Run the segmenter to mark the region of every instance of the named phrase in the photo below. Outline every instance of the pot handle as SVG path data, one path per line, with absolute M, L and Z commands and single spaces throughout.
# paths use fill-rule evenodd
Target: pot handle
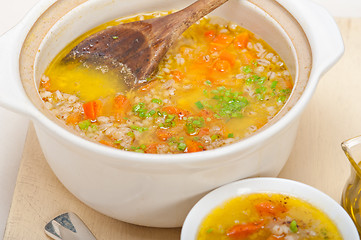
M 1 106 L 15 112 L 27 115 L 30 115 L 30 111 L 32 106 L 24 90 L 20 79 L 19 68 L 19 58 L 21 49 L 22 41 L 20 40 L 22 35 L 20 27 L 16 26 L 1 36 L 0 37 L 0 104 Z
M 323 74 L 337 62 L 344 53 L 344 46 L 342 37 L 338 27 L 333 18 L 326 9 L 315 3 L 310 0 L 276 0 L 279 2 L 292 13 L 292 14 L 302 26 L 308 38 L 312 50 L 313 60 L 313 70 L 317 71 L 321 75 Z

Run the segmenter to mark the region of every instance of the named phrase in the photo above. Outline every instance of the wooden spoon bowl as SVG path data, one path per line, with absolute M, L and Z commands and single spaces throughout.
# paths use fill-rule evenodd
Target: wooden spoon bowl
M 180 11 L 162 17 L 122 24 L 105 29 L 94 34 L 85 39 L 70 51 L 63 60 L 66 61 L 79 61 L 100 66 L 104 66 L 111 69 L 116 69 L 120 72 L 121 79 L 129 89 L 136 88 L 148 82 L 148 78 L 154 71 L 170 47 L 187 28 L 204 16 L 229 0 L 198 0 L 198 1 Z

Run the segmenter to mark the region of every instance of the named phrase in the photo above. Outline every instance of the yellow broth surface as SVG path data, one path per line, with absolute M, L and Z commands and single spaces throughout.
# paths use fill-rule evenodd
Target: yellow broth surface
M 249 31 L 233 23 L 217 17 L 205 17 L 185 31 L 161 62 L 156 72 L 148 79 L 149 83 L 136 90 L 126 91 L 116 72 L 110 70 L 103 66 L 94 67 L 81 62 L 61 62 L 65 55 L 84 38 L 104 28 L 121 23 L 145 19 L 167 14 L 168 12 L 143 14 L 106 23 L 80 37 L 66 47 L 51 63 L 44 74 L 39 88 L 39 92 L 47 108 L 60 119 L 89 139 L 115 148 L 145 153 L 185 153 L 202 151 L 212 149 L 238 141 L 253 134 L 277 114 L 288 99 L 293 87 L 292 79 L 284 63 L 277 54 L 262 40 Z M 122 36 L 112 36 L 116 39 Z
M 253 239 L 262 240 L 321 240 L 325 239 L 330 240 L 342 239 L 338 229 L 325 213 L 304 201 L 294 197 L 277 194 L 258 193 L 237 197 L 226 202 L 212 211 L 203 221 L 200 227 L 197 240 L 249 240 Z

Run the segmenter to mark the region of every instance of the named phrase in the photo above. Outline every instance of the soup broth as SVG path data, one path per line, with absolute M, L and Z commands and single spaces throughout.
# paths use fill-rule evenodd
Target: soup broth
M 226 202 L 212 211 L 204 220 L 199 230 L 197 240 L 230 240 L 234 239 L 241 240 L 249 240 L 253 239 L 266 240 L 301 240 L 342 239 L 342 238 L 337 228 L 327 215 L 308 203 L 300 199 L 294 197 L 277 194 L 258 193 L 256 194 L 246 195 L 234 198 Z
M 156 72 L 148 80 L 147 84 L 137 89 L 127 91 L 116 73 L 102 66 L 95 67 L 79 62 L 61 62 L 65 55 L 83 39 L 97 31 L 116 24 L 160 16 L 170 12 L 158 12 L 150 14 L 142 14 L 124 19 L 119 19 L 102 25 L 85 34 L 67 46 L 51 63 L 45 72 L 40 83 L 39 92 L 47 108 L 56 116 L 88 139 L 119 149 L 144 153 L 189 153 L 212 149 L 236 142 L 253 134 L 277 114 L 290 96 L 293 86 L 293 82 L 285 64 L 277 53 L 262 40 L 251 32 L 233 23 L 217 17 L 205 17 L 185 31 L 161 62 Z

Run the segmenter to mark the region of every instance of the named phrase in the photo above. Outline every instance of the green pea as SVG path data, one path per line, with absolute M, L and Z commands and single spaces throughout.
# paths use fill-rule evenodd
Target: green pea
M 290 224 L 290 230 L 294 233 L 296 233 L 298 230 L 297 223 L 294 219 Z

